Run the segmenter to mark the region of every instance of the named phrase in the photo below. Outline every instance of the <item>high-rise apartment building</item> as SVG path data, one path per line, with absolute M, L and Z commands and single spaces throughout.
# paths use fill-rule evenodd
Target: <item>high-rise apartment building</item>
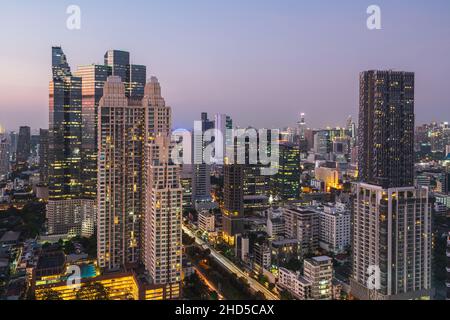
M 170 299 L 179 298 L 181 293 L 182 251 L 182 234 L 181 230 L 182 216 L 182 203 L 183 191 L 180 181 L 180 166 L 172 162 L 170 158 L 171 144 L 170 137 L 166 135 L 157 135 L 153 141 L 147 145 L 146 172 L 146 197 L 144 259 L 145 267 L 150 276 L 151 283 L 165 287 L 166 298 Z
M 119 76 L 125 87 L 125 93 L 127 97 L 133 100 L 140 100 L 143 96 L 146 77 L 146 67 L 141 65 L 134 65 L 130 64 L 130 56 L 129 52 L 116 50 L 110 50 L 105 53 L 104 65 L 95 64 L 79 66 L 74 75 L 82 79 L 82 175 L 83 187 L 82 189 L 83 197 L 87 199 L 95 199 L 97 188 L 97 153 L 98 149 L 97 142 L 97 118 L 99 102 L 103 94 L 103 87 L 108 76 L 112 75 Z
M 359 157 L 358 164 L 360 181 L 381 186 L 385 188 L 409 186 L 414 185 L 414 73 L 398 71 L 368 71 L 360 73 L 360 97 L 358 137 L 359 145 Z
M 182 245 L 181 240 L 182 206 L 183 191 L 180 181 L 180 166 L 173 163 L 170 157 L 173 146 L 170 138 L 171 126 L 171 108 L 165 105 L 158 80 L 154 77 L 147 83 L 141 100 L 127 98 L 125 85 L 119 76 L 109 76 L 104 86 L 103 95 L 99 103 L 98 135 L 99 141 L 98 202 L 98 261 L 100 267 L 110 270 L 116 270 L 144 265 L 148 278 L 146 283 L 153 288 L 161 288 L 168 299 L 179 298 L 181 294 Z
M 110 76 L 104 85 L 102 98 L 99 103 L 98 134 L 98 189 L 97 238 L 98 262 L 100 267 L 111 270 L 117 270 L 129 265 L 137 264 L 141 257 L 141 230 L 144 211 L 143 202 L 143 176 L 145 123 L 145 108 L 140 104 L 130 104 L 125 94 L 125 87 L 119 76 Z
M 414 186 L 414 73 L 391 71 L 367 71 L 360 74 L 359 147 L 359 169 L 361 182 L 354 185 L 352 215 L 352 257 L 353 271 L 350 281 L 352 294 L 360 299 L 418 299 L 430 296 L 431 282 L 431 219 L 432 201 L 427 187 Z
M 142 103 L 146 111 L 146 137 L 144 178 L 145 192 L 145 213 L 143 233 L 143 261 L 151 284 L 164 288 L 165 299 L 175 299 L 181 297 L 182 241 L 182 232 L 181 225 L 182 221 L 183 189 L 181 182 L 181 166 L 172 162 L 171 155 L 173 145 L 170 137 L 172 121 L 171 107 L 167 106 L 161 94 L 161 87 L 156 77 L 152 77 L 145 87 L 144 99 Z
M 353 270 L 351 280 L 351 290 L 353 295 L 360 299 L 411 299 L 429 296 L 431 285 L 431 207 L 428 189 L 424 187 L 402 187 L 385 189 L 381 187 L 362 183 L 358 183 L 355 187 L 355 195 L 352 216 L 352 250 Z

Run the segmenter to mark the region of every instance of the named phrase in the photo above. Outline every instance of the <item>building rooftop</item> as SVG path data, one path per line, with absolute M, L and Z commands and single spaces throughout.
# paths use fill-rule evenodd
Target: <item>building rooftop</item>
M 8 231 L 2 236 L 1 240 L 0 238 L 0 243 L 9 242 L 14 242 L 18 241 L 18 240 L 20 236 L 20 232 Z
M 296 244 L 300 242 L 296 239 L 284 239 L 282 240 L 273 241 L 272 244 L 274 246 L 280 246 L 288 244 Z
M 308 260 L 311 264 L 315 265 L 319 265 L 327 263 L 332 260 L 330 257 L 326 256 L 319 256 L 317 257 L 312 257 L 311 259 L 307 259 L 304 261 Z

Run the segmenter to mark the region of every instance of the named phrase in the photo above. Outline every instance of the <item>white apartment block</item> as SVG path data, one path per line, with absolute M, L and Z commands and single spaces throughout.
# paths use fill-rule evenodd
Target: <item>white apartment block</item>
M 153 142 L 147 145 L 148 155 L 146 165 L 146 207 L 144 231 L 145 235 L 144 256 L 144 263 L 153 283 L 170 285 L 170 298 L 180 298 L 181 288 L 182 256 L 182 212 L 183 190 L 180 181 L 180 166 L 172 163 L 169 158 L 172 147 L 169 136 L 156 136 Z
M 310 259 L 305 259 L 304 264 L 304 277 L 311 282 L 311 298 L 315 300 L 328 300 L 332 298 L 332 285 L 333 271 L 332 258 L 325 256 L 320 256 L 318 257 L 314 257 Z
M 293 207 L 289 208 L 285 208 L 284 218 L 285 224 L 285 234 L 287 239 L 296 239 L 300 241 L 301 249 L 301 254 L 313 253 L 319 248 L 319 214 L 317 211 L 307 208 L 296 208 Z
M 73 236 L 80 236 L 89 237 L 93 235 L 94 233 L 96 221 L 96 201 L 87 199 L 68 199 L 64 200 L 49 200 L 46 207 L 46 215 L 49 234 L 55 234 Z
M 201 211 L 198 215 L 198 228 L 203 232 L 207 232 L 207 233 L 211 232 L 215 232 L 215 215 L 209 212 L 209 211 L 203 210 L 205 211 Z
M 305 259 L 304 266 L 304 272 L 303 276 L 298 273 L 283 268 L 279 268 L 279 276 L 277 284 L 280 287 L 288 291 L 300 300 L 328 300 L 332 298 L 332 281 L 333 275 L 332 258 L 325 256 L 321 256 L 319 257 L 314 257 L 310 259 Z
M 350 280 L 352 294 L 359 299 L 378 299 L 385 300 L 392 299 L 396 300 L 428 298 L 430 294 L 431 284 L 431 204 L 429 198 L 428 187 L 405 187 L 385 189 L 381 187 L 363 183 L 356 183 L 354 187 L 354 198 L 352 218 L 353 227 L 352 244 L 353 273 Z M 373 272 L 369 279 L 369 271 Z
M 328 206 L 324 206 L 323 210 L 320 211 L 319 216 L 320 228 L 319 241 L 320 247 L 328 251 L 331 251 L 337 253 L 344 251 L 350 244 L 351 230 L 351 215 L 349 211 L 344 211 L 340 212 L 334 207 Z

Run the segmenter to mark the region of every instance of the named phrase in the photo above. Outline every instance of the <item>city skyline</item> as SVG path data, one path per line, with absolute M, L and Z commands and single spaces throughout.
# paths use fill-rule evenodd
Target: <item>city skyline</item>
M 450 119 L 448 98 L 444 93 L 449 84 L 446 75 L 450 68 L 449 56 L 450 46 L 440 41 L 448 32 L 450 25 L 443 16 L 450 5 L 447 1 L 438 1 L 425 5 L 418 2 L 398 1 L 394 4 L 379 0 L 382 16 L 382 30 L 370 30 L 366 29 L 366 8 L 371 3 L 346 1 L 337 5 L 331 1 L 324 5 L 286 1 L 279 3 L 250 1 L 239 5 L 239 12 L 235 12 L 233 7 L 199 1 L 191 5 L 177 4 L 184 16 L 175 13 L 171 4 L 135 2 L 142 7 L 134 24 L 108 24 L 109 30 L 97 22 L 106 17 L 102 9 L 104 2 L 91 3 L 79 1 L 82 17 L 80 30 L 68 30 L 65 25 L 68 16 L 65 11 L 69 3 L 55 5 L 48 2 L 28 3 L 28 10 L 20 11 L 21 19 L 11 19 L 20 8 L 6 3 L 0 19 L 3 29 L 14 27 L 16 38 L 2 34 L 1 42 L 12 44 L 3 49 L 0 63 L 4 76 L 0 84 L 0 109 L 2 113 L 1 125 L 14 131 L 21 125 L 28 124 L 34 130 L 47 127 L 47 83 L 51 76 L 48 71 L 48 46 L 61 45 L 69 57 L 73 69 L 91 63 L 102 63 L 102 54 L 109 49 L 123 49 L 134 53 L 132 63 L 138 62 L 148 67 L 148 75 L 157 74 L 162 85 L 168 87 L 166 96 L 171 100 L 175 112 L 174 127 L 190 127 L 200 112 L 225 113 L 237 119 L 240 126 L 277 127 L 294 126 L 302 112 L 306 113 L 306 124 L 311 127 L 342 125 L 349 114 L 356 120 L 358 73 L 362 70 L 383 69 L 410 70 L 416 73 L 416 102 L 417 124 Z M 107 14 L 115 21 L 131 19 L 131 9 L 112 4 Z M 49 22 L 44 25 L 40 24 L 42 17 L 34 12 L 42 12 Z M 41 37 L 29 37 L 28 32 L 30 27 Z M 156 13 L 148 19 L 144 18 L 148 8 Z M 145 34 L 145 30 L 155 30 L 156 36 Z M 26 90 L 27 95 L 18 95 L 19 90 Z M 135 36 L 130 39 L 126 34 L 133 31 Z M 389 54 L 382 54 L 383 48 L 389 48 Z M 19 109 L 24 116 L 16 117 Z
M 450 25 L 443 12 L 450 12 L 450 3 L 438 0 L 429 6 L 419 0 L 371 3 L 365 0 L 321 1 L 321 5 L 293 0 L 232 1 L 225 3 L 197 0 L 187 3 L 132 0 L 124 5 L 103 0 L 36 4 L 23 0 L 21 16 L 17 6 L 5 5 L 0 21 L 14 28 L 14 36 L 2 35 L 0 41 L 10 44 L 0 51 L 0 174 L 0 300 L 170 300 L 167 311 L 179 315 L 262 315 L 267 302 L 272 315 L 280 315 L 282 300 L 450 300 L 450 98 L 445 94 L 450 81 L 450 43 L 445 41 Z M 32 37 L 17 20 L 32 28 Z M 195 307 L 195 301 L 203 301 L 207 307 Z

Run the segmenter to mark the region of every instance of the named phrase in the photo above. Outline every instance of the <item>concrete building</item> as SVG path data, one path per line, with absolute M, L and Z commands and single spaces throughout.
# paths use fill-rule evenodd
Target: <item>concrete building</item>
M 234 243 L 236 235 L 242 233 L 244 229 L 243 222 L 244 208 L 243 195 L 243 165 L 239 164 L 224 164 L 224 204 L 222 210 L 223 239 L 231 245 L 235 244 Z
M 181 229 L 182 219 L 182 208 L 183 190 L 180 183 L 180 166 L 172 163 L 170 159 L 170 151 L 172 147 L 169 135 L 157 135 L 153 142 L 147 145 L 148 154 L 146 162 L 146 201 L 144 235 L 144 264 L 152 283 L 169 287 L 170 299 L 180 298 L 181 294 L 182 250 L 182 233 Z
M 171 153 L 173 146 L 170 137 L 172 123 L 171 108 L 167 106 L 161 94 L 161 88 L 157 78 L 152 77 L 145 87 L 143 102 L 146 112 L 146 129 L 145 168 L 144 172 L 145 176 L 145 214 L 142 239 L 143 253 L 143 261 L 148 277 L 148 282 L 154 285 L 165 287 L 165 299 L 177 299 L 181 297 L 182 260 L 182 227 L 183 189 L 180 178 L 181 174 L 181 166 L 172 162 Z
M 270 246 L 265 242 L 261 243 L 255 243 L 253 249 L 253 270 L 255 273 L 262 274 L 265 270 L 269 270 L 271 266 L 271 253 Z
M 10 140 L 8 136 L 4 132 L 0 132 L 0 181 L 7 176 L 7 175 L 10 171 Z
M 351 293 L 360 299 L 417 299 L 430 296 L 431 284 L 431 216 L 432 204 L 429 198 L 428 188 L 422 187 L 408 187 L 384 189 L 380 186 L 375 186 L 362 183 L 358 183 L 355 187 L 355 193 L 352 223 L 352 248 L 353 270 L 351 280 Z M 369 278 L 368 270 L 379 271 L 379 281 L 371 282 L 374 277 Z
M 305 259 L 304 266 L 304 274 L 302 275 L 286 269 L 284 268 L 279 268 L 279 276 L 277 285 L 283 289 L 287 290 L 300 300 L 328 300 L 332 299 L 333 292 L 332 281 L 333 275 L 332 258 L 325 256 L 320 256 L 309 259 Z
M 266 231 L 267 233 L 270 238 L 277 239 L 284 236 L 285 234 L 285 221 L 282 216 L 277 217 L 269 216 L 268 218 L 267 216 Z
M 207 233 L 211 232 L 215 232 L 215 215 L 211 213 L 208 211 L 203 211 L 198 214 L 198 228 L 203 232 L 207 232 Z
M 339 211 L 334 207 L 328 206 L 324 206 L 323 211 L 321 210 L 319 214 L 319 228 L 320 232 L 319 237 L 319 241 L 320 247 L 328 251 L 331 251 L 335 253 L 341 252 L 348 248 L 350 244 L 351 234 L 351 216 L 350 211 Z
M 325 256 L 321 256 L 317 257 L 314 257 L 310 259 L 305 259 L 304 264 L 304 277 L 311 282 L 311 298 L 314 300 L 328 300 L 332 298 L 332 287 L 333 271 L 332 258 Z
M 302 259 L 301 252 L 301 247 L 299 241 L 296 239 L 283 239 L 281 240 L 276 240 L 271 242 L 271 256 L 272 264 L 276 266 L 280 266 L 287 263 L 292 259 L 300 260 Z
M 52 200 L 51 205 L 47 205 L 46 215 L 49 234 L 75 236 L 82 236 L 89 237 L 93 235 L 94 233 L 96 222 L 96 213 L 97 203 L 95 200 L 87 199 L 69 199 L 65 200 Z
M 104 86 L 103 95 L 99 104 L 98 144 L 99 152 L 97 188 L 98 214 L 97 250 L 99 267 L 111 270 L 119 270 L 125 266 L 138 263 L 141 258 L 141 238 L 142 218 L 144 214 L 143 191 L 144 182 L 143 177 L 145 122 L 145 108 L 140 104 L 129 104 L 125 92 L 125 87 L 118 76 L 110 76 Z
M 290 207 L 292 208 L 286 208 L 284 214 L 286 239 L 296 239 L 300 241 L 302 255 L 314 253 L 319 248 L 319 212 L 309 209 Z
M 48 183 L 48 162 L 49 140 L 49 130 L 47 129 L 40 129 L 39 134 L 39 147 L 38 152 L 39 160 L 40 182 L 43 184 L 47 185 Z
M 360 96 L 358 141 L 360 182 L 354 185 L 352 215 L 352 263 L 353 269 L 350 281 L 351 293 L 359 299 L 376 299 L 391 300 L 429 298 L 431 293 L 431 244 L 432 238 L 431 227 L 432 201 L 427 187 L 414 186 L 414 73 L 388 70 L 382 71 L 373 70 L 360 73 Z
M 26 126 L 21 126 L 19 130 L 18 143 L 17 141 L 16 163 L 16 167 L 19 169 L 24 169 L 27 167 L 29 158 L 31 154 L 31 132 L 30 127 Z
M 324 188 L 320 191 L 330 192 L 332 188 L 338 188 L 339 186 L 339 172 L 337 169 L 325 167 L 318 167 L 314 169 L 315 175 L 315 179 L 320 181 L 324 183 Z

